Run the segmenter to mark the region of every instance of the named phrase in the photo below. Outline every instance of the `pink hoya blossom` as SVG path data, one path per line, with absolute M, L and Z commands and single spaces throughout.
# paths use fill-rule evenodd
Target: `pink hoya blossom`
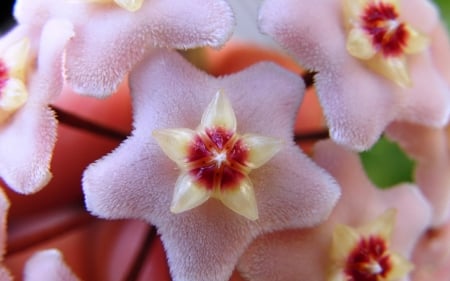
M 425 233 L 421 237 L 418 244 L 415 249 L 413 255 L 413 261 L 416 267 L 413 273 L 412 278 L 413 281 L 426 281 L 430 280 L 437 281 L 446 281 L 450 275 L 450 268 L 448 265 L 450 261 L 450 221 L 446 221 L 446 222 L 436 227 L 431 228 Z
M 388 127 L 387 134 L 389 138 L 397 142 L 408 154 L 412 159 L 416 161 L 416 167 L 414 173 L 414 180 L 421 189 L 424 194 L 433 206 L 433 225 L 438 226 L 450 219 L 450 176 L 449 172 L 450 164 L 450 152 L 449 148 L 450 130 L 448 127 L 442 129 L 438 129 L 402 122 L 395 122 Z
M 161 50 L 153 53 L 140 64 L 129 76 L 134 110 L 134 129 L 130 137 L 111 153 L 89 166 L 83 175 L 83 187 L 87 208 L 94 214 L 107 219 L 124 218 L 139 218 L 157 226 L 165 248 L 173 280 L 215 281 L 228 279 L 245 248 L 257 235 L 281 229 L 310 227 L 318 224 L 327 217 L 339 196 L 339 189 L 331 177 L 303 154 L 293 142 L 292 127 L 304 88 L 302 81 L 295 75 L 271 63 L 261 63 L 235 74 L 219 78 L 212 77 L 196 69 L 175 52 Z M 208 150 L 222 142 L 228 134 L 215 134 L 207 141 L 205 135 L 199 135 L 203 141 L 184 142 L 185 137 L 191 137 L 191 130 L 206 128 L 221 131 L 235 126 L 229 124 L 236 124 L 236 132 L 243 135 L 250 134 L 280 139 L 282 149 L 261 166 L 250 171 L 246 178 L 233 172 L 216 171 L 215 176 L 209 177 L 210 166 L 205 166 L 192 173 L 179 177 L 187 171 L 173 160 L 184 153 L 195 153 L 185 161 L 195 167 L 202 163 L 198 155 L 211 154 L 202 148 L 205 141 Z M 248 143 L 245 137 L 242 143 L 231 149 L 226 140 L 223 147 L 228 154 L 218 154 L 207 161 L 225 169 L 224 163 L 244 168 L 255 161 L 254 155 L 248 158 L 247 150 L 258 149 L 257 142 Z M 253 190 L 257 213 L 254 208 L 236 209 L 227 196 L 242 189 Z M 175 138 L 168 138 L 175 152 L 160 146 L 152 136 L 157 131 L 157 136 L 168 132 L 160 130 L 177 128 Z M 222 180 L 219 188 L 214 183 L 213 194 L 205 192 L 203 182 Z M 232 109 L 228 106 L 223 107 L 223 100 L 214 99 L 218 91 L 226 94 Z M 236 200 L 249 199 L 244 195 L 238 195 Z M 209 106 L 212 101 L 217 101 L 217 106 Z
M 55 249 L 48 249 L 46 250 L 42 250 L 36 253 L 27 261 L 25 266 L 23 280 L 28 281 L 75 281 L 79 280 L 71 271 L 64 262 L 61 253 Z M 6 251 L 6 242 L 7 214 L 10 207 L 9 201 L 0 186 L 0 281 L 12 281 L 13 279 L 7 268 L 2 265 L 4 256 Z
M 184 49 L 205 46 L 219 47 L 228 39 L 231 34 L 234 23 L 233 12 L 225 0 L 207 0 L 179 1 L 169 0 L 157 1 L 145 0 L 140 8 L 133 12 L 123 8 L 112 1 L 94 1 L 82 0 L 78 1 L 28 0 L 18 0 L 15 6 L 14 14 L 19 23 L 25 23 L 39 28 L 48 18 L 65 18 L 74 24 L 75 36 L 68 44 L 66 58 L 66 70 L 67 80 L 71 87 L 77 92 L 98 97 L 106 97 L 115 91 L 126 75 L 145 55 L 145 53 L 156 47 Z M 123 2 L 135 2 L 133 1 L 119 1 Z
M 8 186 L 20 193 L 30 193 L 35 192 L 47 184 L 51 177 L 49 167 L 54 145 L 56 140 L 56 130 L 57 122 L 53 112 L 47 105 L 60 94 L 63 84 L 62 64 L 64 47 L 73 34 L 72 26 L 69 22 L 62 20 L 51 20 L 46 23 L 41 31 L 27 25 L 18 25 L 0 40 L 0 77 L 0 176 Z
M 401 120 L 433 127 L 442 127 L 447 123 L 450 111 L 450 96 L 449 85 L 442 68 L 436 64 L 435 58 L 437 50 L 435 40 L 439 39 L 434 34 L 439 22 L 437 9 L 431 1 L 423 0 L 370 0 L 356 1 L 324 0 L 318 1 L 278 0 L 265 0 L 260 10 L 259 24 L 262 31 L 271 36 L 292 54 L 301 65 L 316 72 L 315 85 L 333 140 L 355 150 L 365 150 L 372 146 L 389 123 L 395 120 Z M 440 36 L 446 36 L 444 32 L 440 32 Z
M 407 262 L 398 263 L 399 259 L 409 259 L 418 240 L 430 224 L 431 216 L 431 209 L 427 201 L 415 186 L 406 184 L 400 185 L 387 190 L 378 190 L 368 179 L 357 155 L 328 140 L 316 144 L 313 159 L 336 178 L 342 189 L 342 196 L 327 221 L 313 228 L 281 231 L 259 237 L 249 247 L 240 260 L 238 270 L 249 280 L 267 281 L 308 280 L 349 280 L 351 276 L 347 263 L 346 274 L 344 271 L 345 259 L 336 264 L 329 263 L 333 258 L 331 248 L 337 246 L 340 251 L 345 251 L 346 246 L 356 233 L 376 237 L 379 233 L 371 233 L 371 229 L 383 232 L 393 227 L 392 233 L 384 243 L 387 247 L 386 251 L 390 257 L 389 266 L 385 267 L 382 261 L 369 268 L 373 274 L 384 273 L 383 278 L 374 276 L 367 279 L 351 279 L 356 280 L 410 280 L 405 278 L 411 269 Z M 395 220 L 388 214 L 374 224 L 370 223 L 387 210 L 393 208 L 396 212 Z M 356 228 L 357 230 L 362 227 L 361 232 L 343 231 L 347 228 Z M 332 239 L 336 239 L 336 245 L 332 245 Z M 354 256 L 357 261 L 362 258 Z

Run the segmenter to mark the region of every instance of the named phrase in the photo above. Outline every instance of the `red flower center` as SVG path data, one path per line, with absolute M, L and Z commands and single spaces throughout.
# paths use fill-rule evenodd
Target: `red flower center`
M 365 10 L 362 16 L 363 27 L 372 37 L 372 43 L 376 49 L 380 51 L 386 57 L 402 55 L 408 39 L 409 35 L 404 23 L 398 22 L 398 15 L 393 5 L 380 2 L 378 3 L 371 3 Z
M 0 59 L 0 97 L 7 82 L 9 78 L 9 72 L 7 67 L 3 61 L 3 60 Z
M 237 137 L 235 133 L 219 127 L 206 130 L 205 134 L 198 134 L 189 146 L 187 161 L 189 172 L 193 179 L 209 190 L 217 188 L 223 189 L 236 187 L 239 181 L 247 174 L 249 170 L 245 163 L 248 156 L 248 147 Z
M 378 236 L 370 236 L 370 237 L 361 239 L 361 240 L 349 256 L 346 264 L 345 271 L 349 281 L 378 281 L 386 277 L 386 276 L 392 267 L 389 254 L 387 251 L 387 246 L 385 240 Z

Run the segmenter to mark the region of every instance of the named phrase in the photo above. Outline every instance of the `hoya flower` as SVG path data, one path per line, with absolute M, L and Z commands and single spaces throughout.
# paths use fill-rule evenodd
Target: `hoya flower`
M 48 280 L 49 281 L 74 281 L 78 280 L 65 263 L 60 252 L 55 249 L 47 249 L 36 253 L 27 261 L 25 266 L 23 280 L 28 281 Z M 12 281 L 13 277 L 3 265 L 6 248 L 6 237 L 7 215 L 10 207 L 10 203 L 3 191 L 0 185 L 0 263 L 0 280 L 5 281 Z
M 29 281 L 77 281 L 79 280 L 65 263 L 63 258 L 61 254 L 58 250 L 54 249 L 50 249 L 46 250 L 43 250 L 35 253 L 26 263 L 24 271 L 24 280 Z
M 56 127 L 57 123 L 53 111 L 48 108 L 48 104 L 61 92 L 63 83 L 62 65 L 64 46 L 73 34 L 71 24 L 61 19 L 47 22 L 41 32 L 37 33 L 29 26 L 19 25 L 8 34 L 0 40 L 0 166 L 0 176 L 11 188 L 20 193 L 33 193 L 47 184 L 51 177 L 49 167 L 53 149 L 56 139 Z
M 75 27 L 75 36 L 68 45 L 65 65 L 68 84 L 77 92 L 103 98 L 114 92 L 125 76 L 145 55 L 148 51 L 156 47 L 184 49 L 205 46 L 219 47 L 228 39 L 231 34 L 234 24 L 233 13 L 225 0 L 213 0 L 175 1 L 171 0 L 157 1 L 148 0 L 142 1 L 142 6 L 133 12 L 123 8 L 133 6 L 137 1 L 84 1 L 20 0 L 16 3 L 14 14 L 18 22 L 32 25 L 38 28 L 49 18 L 63 18 L 72 22 Z
M 317 144 L 314 152 L 314 160 L 332 174 L 341 186 L 342 195 L 327 221 L 311 229 L 289 230 L 276 232 L 259 237 L 252 243 L 239 261 L 238 270 L 249 280 L 265 281 L 292 280 L 325 280 L 329 281 L 348 280 L 368 281 L 373 280 L 404 280 L 412 270 L 410 259 L 416 243 L 430 225 L 431 210 L 428 202 L 415 186 L 404 184 L 385 190 L 379 190 L 368 179 L 357 155 L 339 146 L 331 141 L 324 141 Z
M 449 148 L 450 128 L 436 129 L 408 123 L 402 122 L 395 122 L 388 127 L 386 136 L 395 141 L 407 152 L 410 157 L 416 161 L 416 167 L 414 173 L 416 183 L 433 206 L 433 225 L 439 226 L 450 218 L 450 176 L 449 172 L 450 164 L 450 153 Z
M 413 273 L 412 280 L 417 281 L 425 281 L 429 280 L 440 281 L 446 281 L 450 275 L 450 221 L 448 221 L 438 227 L 434 227 L 430 229 L 421 237 L 419 242 L 414 251 L 413 258 L 416 268 Z
M 176 53 L 160 50 L 145 59 L 129 76 L 134 112 L 134 129 L 130 137 L 111 153 L 88 167 L 83 175 L 83 189 L 88 210 L 102 218 L 137 218 L 145 220 L 157 227 L 166 251 L 173 280 L 226 280 L 230 277 L 239 257 L 254 237 L 266 232 L 295 227 L 300 228 L 316 225 L 327 217 L 339 196 L 339 189 L 331 177 L 303 154 L 293 142 L 293 128 L 304 85 L 297 76 L 271 63 L 261 63 L 233 75 L 215 78 L 198 70 Z
M 441 127 L 448 121 L 450 110 L 449 88 L 441 68 L 435 65 L 432 33 L 439 24 L 438 9 L 428 0 L 399 1 L 391 0 L 370 0 L 354 1 L 322 0 L 318 2 L 291 0 L 265 0 L 260 10 L 259 23 L 261 30 L 271 36 L 292 54 L 302 66 L 318 72 L 315 78 L 315 85 L 330 131 L 331 137 L 337 142 L 353 149 L 362 150 L 371 147 L 389 123 L 395 120 L 403 120 L 428 126 Z

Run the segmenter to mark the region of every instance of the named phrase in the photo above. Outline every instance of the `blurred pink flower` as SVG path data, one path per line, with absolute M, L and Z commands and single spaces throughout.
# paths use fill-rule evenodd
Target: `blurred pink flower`
M 402 122 L 395 122 L 388 127 L 387 132 L 388 137 L 399 144 L 416 163 L 414 174 L 414 180 L 433 207 L 433 226 L 439 226 L 450 219 L 450 150 L 449 146 L 450 142 L 450 129 L 447 127 L 443 129 L 436 129 L 408 123 Z
M 182 0 L 144 1 L 141 8 L 133 13 L 112 3 L 96 3 L 89 1 L 18 0 L 15 6 L 14 14 L 19 23 L 25 23 L 39 28 L 48 18 L 63 18 L 72 22 L 75 30 L 75 37 L 68 43 L 65 66 L 68 84 L 77 92 L 98 97 L 106 97 L 114 92 L 127 74 L 145 55 L 150 50 L 157 47 L 183 49 L 206 46 L 218 47 L 224 44 L 231 35 L 234 24 L 234 19 L 231 9 L 225 0 L 200 0 L 186 1 Z
M 423 0 L 394 1 L 388 0 L 377 1 L 369 0 L 347 2 L 347 13 L 343 13 L 343 2 L 336 0 L 322 0 L 318 2 L 291 0 L 265 0 L 258 15 L 261 30 L 271 36 L 292 54 L 302 66 L 317 72 L 315 76 L 315 85 L 333 140 L 353 149 L 364 150 L 372 146 L 389 123 L 395 120 L 402 120 L 433 127 L 442 127 L 447 123 L 450 112 L 450 90 L 441 67 L 437 67 L 434 60 L 436 48 L 430 47 L 416 54 L 404 56 L 410 51 L 417 51 L 423 47 L 426 40 L 423 35 L 435 41 L 433 33 L 439 24 L 438 11 L 431 1 Z M 383 45 L 386 39 L 392 40 L 391 35 L 399 30 L 403 32 L 403 39 L 395 43 L 396 51 L 383 54 L 384 50 L 393 47 Z M 402 87 L 373 71 L 373 68 L 396 81 L 400 84 L 411 84 L 411 87 Z M 380 5 L 391 8 L 385 13 L 378 13 L 374 5 Z M 378 33 L 371 29 L 372 25 L 379 25 L 382 32 Z M 351 55 L 348 48 L 359 54 L 363 59 L 359 59 Z M 380 15 L 391 15 L 392 18 L 376 18 Z M 411 47 L 408 40 L 414 41 Z M 377 21 L 367 23 L 370 19 Z M 383 39 L 376 36 L 387 37 Z
M 386 252 L 390 255 L 397 253 L 406 258 L 410 258 L 413 250 L 418 240 L 430 224 L 431 216 L 431 210 L 427 201 L 415 186 L 409 185 L 397 186 L 387 190 L 378 190 L 368 179 L 357 155 L 329 141 L 324 141 L 317 144 L 314 151 L 314 160 L 336 178 L 342 189 L 342 196 L 327 221 L 313 228 L 298 230 L 290 230 L 268 234 L 256 239 L 250 246 L 240 260 L 238 268 L 242 275 L 250 280 L 288 281 L 292 280 L 346 280 L 345 275 L 336 270 L 334 279 L 329 276 L 331 269 L 330 260 L 333 232 L 338 224 L 358 229 L 361 227 L 365 228 L 361 233 L 375 236 L 379 233 L 368 233 L 367 229 L 379 229 L 383 226 L 382 231 L 388 231 L 387 227 L 394 227 L 390 241 L 383 240 L 384 245 L 388 245 Z M 388 209 L 397 209 L 395 225 L 391 225 L 391 215 L 386 222 L 385 218 L 374 225 L 368 223 L 374 220 Z M 336 246 L 340 247 L 356 237 L 345 237 L 337 235 Z M 380 263 L 382 272 L 388 271 L 387 276 L 399 268 L 386 268 Z M 396 256 L 390 256 L 391 259 L 397 260 Z M 344 264 L 337 263 L 338 268 Z M 404 271 L 408 270 L 402 266 Z

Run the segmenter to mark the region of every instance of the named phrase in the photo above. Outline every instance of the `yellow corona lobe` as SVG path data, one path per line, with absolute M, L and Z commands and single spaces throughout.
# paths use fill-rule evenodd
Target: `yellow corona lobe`
M 282 147 L 282 141 L 275 138 L 249 134 L 241 136 L 236 132 L 237 122 L 234 111 L 228 98 L 223 92 L 218 91 L 211 102 L 207 107 L 196 130 L 182 128 L 154 130 L 153 136 L 165 154 L 178 165 L 181 173 L 175 184 L 174 193 L 170 209 L 174 213 L 180 213 L 199 206 L 212 197 L 218 199 L 231 210 L 251 220 L 256 220 L 258 216 L 258 210 L 252 182 L 248 175 L 252 170 L 260 167 L 272 158 Z
M 396 211 L 393 209 L 389 209 L 374 221 L 368 224 L 356 229 L 343 225 L 338 225 L 333 233 L 332 244 L 330 255 L 331 262 L 328 281 L 344 281 L 348 280 L 367 281 L 395 281 L 407 275 L 413 268 L 412 264 L 398 254 L 391 251 L 389 243 L 395 222 Z
M 369 68 L 378 73 L 391 80 L 402 87 L 408 87 L 412 85 L 407 65 L 407 55 L 421 52 L 429 45 L 429 41 L 427 37 L 410 26 L 406 23 L 400 20 L 399 15 L 400 6 L 397 0 L 343 0 L 343 8 L 344 24 L 348 34 L 346 47 L 349 54 L 363 61 Z
M 10 46 L 9 48 L 5 50 L 0 58 L 0 124 L 6 122 L 9 117 L 16 111 L 24 105 L 28 97 L 28 94 L 25 81 L 29 63 L 28 59 L 30 48 L 29 39 L 25 38 Z

